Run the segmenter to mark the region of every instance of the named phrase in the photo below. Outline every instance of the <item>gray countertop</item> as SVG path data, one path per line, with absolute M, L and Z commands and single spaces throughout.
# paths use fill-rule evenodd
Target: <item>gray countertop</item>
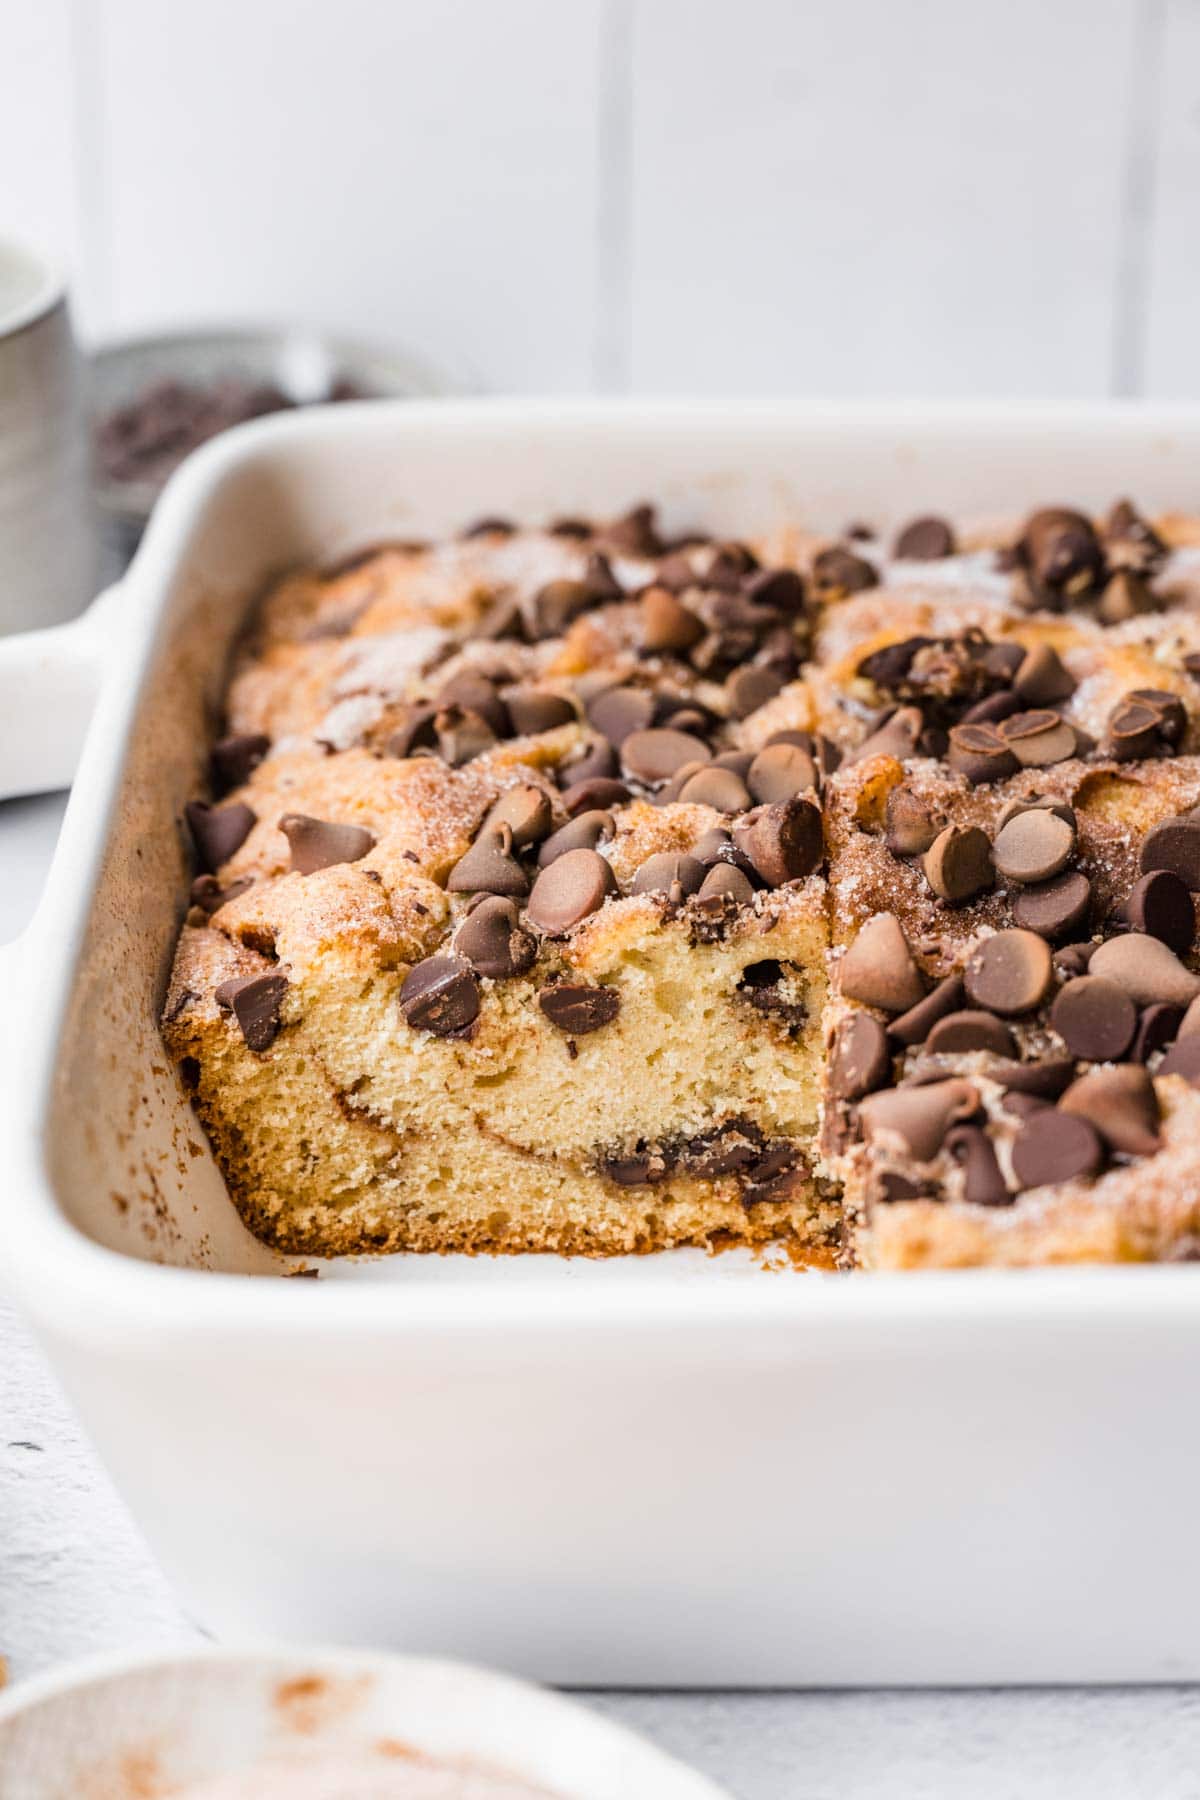
M 966 1793 L 974 1800 L 1130 1800 L 1191 1800 L 1200 1794 L 1200 1690 L 1188 1688 L 1071 1690 L 589 1694 L 590 1702 L 726 1784 L 740 1800 L 935 1800 Z M 14 1680 L 74 1657 L 101 1651 L 165 1649 L 199 1641 L 201 1632 L 182 1610 L 74 1419 L 47 1365 L 12 1310 L 0 1301 L 0 1648 Z M 0 942 L 16 935 L 32 912 L 62 813 L 62 797 L 0 804 Z

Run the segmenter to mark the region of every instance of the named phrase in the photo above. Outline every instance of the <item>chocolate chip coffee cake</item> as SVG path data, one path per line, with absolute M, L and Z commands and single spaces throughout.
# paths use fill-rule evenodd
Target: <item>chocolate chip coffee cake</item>
M 185 809 L 197 870 L 164 1010 L 164 1031 L 246 1224 L 279 1249 L 318 1255 L 377 1250 L 618 1252 L 773 1241 L 821 1266 L 897 1267 L 1179 1258 L 1200 1250 L 1200 1007 L 1195 898 L 1200 889 L 1200 526 L 1186 517 L 1149 521 L 1123 500 L 1101 520 L 1055 506 L 1007 528 L 967 533 L 932 515 L 911 521 L 889 542 L 855 526 L 836 542 L 797 529 L 751 544 L 691 534 L 666 540 L 646 505 L 611 523 L 566 519 L 540 530 L 485 519 L 451 543 L 385 545 L 333 570 L 289 575 L 267 595 L 236 657 L 207 797 Z

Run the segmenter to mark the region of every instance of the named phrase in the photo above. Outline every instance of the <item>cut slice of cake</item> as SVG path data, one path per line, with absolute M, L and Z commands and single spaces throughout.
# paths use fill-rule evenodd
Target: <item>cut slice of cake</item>
M 643 563 L 650 523 L 636 514 L 613 535 L 475 533 L 464 556 L 389 550 L 325 581 L 298 577 L 269 597 L 231 684 L 229 735 L 215 750 L 214 776 L 239 785 L 188 813 L 201 870 L 167 998 L 165 1027 L 236 1200 L 252 1230 L 282 1249 L 327 1254 L 365 1249 L 624 1251 L 788 1239 L 799 1254 L 830 1262 L 840 1252 L 839 1209 L 820 1192 L 811 1167 L 821 1088 L 826 941 L 819 749 L 811 739 L 756 745 L 754 716 L 795 677 L 808 632 L 801 585 L 793 572 L 763 570 L 747 546 L 692 543 Z M 415 629 L 409 603 L 428 593 L 439 623 Z

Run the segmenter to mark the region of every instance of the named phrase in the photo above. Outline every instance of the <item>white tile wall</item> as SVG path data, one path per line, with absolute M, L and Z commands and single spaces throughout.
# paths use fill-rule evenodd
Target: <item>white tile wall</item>
M 301 317 L 411 345 L 489 388 L 779 392 L 1200 393 L 1200 0 L 263 0 L 0 0 L 0 230 L 43 237 L 71 262 L 83 327 L 92 338 L 204 318 Z

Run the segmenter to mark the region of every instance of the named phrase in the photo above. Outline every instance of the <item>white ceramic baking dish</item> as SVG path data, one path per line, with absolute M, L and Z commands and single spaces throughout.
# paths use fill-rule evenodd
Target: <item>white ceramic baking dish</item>
M 470 1655 L 560 1682 L 637 1684 L 908 1683 L 1172 1679 L 1200 1677 L 1200 1572 L 1193 1542 L 1200 1455 L 1191 1415 L 1200 1366 L 1200 1272 L 1192 1267 L 825 1278 L 690 1253 L 606 1263 L 402 1258 L 325 1267 L 322 1280 L 298 1280 L 244 1233 L 159 1046 L 155 1017 L 186 885 L 178 812 L 197 782 L 227 646 L 248 601 L 272 570 L 389 535 L 437 532 L 478 514 L 615 510 L 646 494 L 662 498 L 669 519 L 751 532 L 792 514 L 832 528 L 854 515 L 886 526 L 919 508 L 996 512 L 1060 497 L 1097 505 L 1128 489 L 1150 508 L 1200 503 L 1200 412 L 493 402 L 346 407 L 260 423 L 206 448 L 175 478 L 108 616 L 0 652 L 8 716 L 52 722 L 36 747 L 50 757 L 64 713 L 59 690 L 104 645 L 108 669 L 39 917 L 15 956 L 9 1009 L 11 1130 L 0 1262 L 186 1604 L 217 1631 L 261 1630 Z M 39 776 L 10 733 L 0 744 L 10 790 Z

